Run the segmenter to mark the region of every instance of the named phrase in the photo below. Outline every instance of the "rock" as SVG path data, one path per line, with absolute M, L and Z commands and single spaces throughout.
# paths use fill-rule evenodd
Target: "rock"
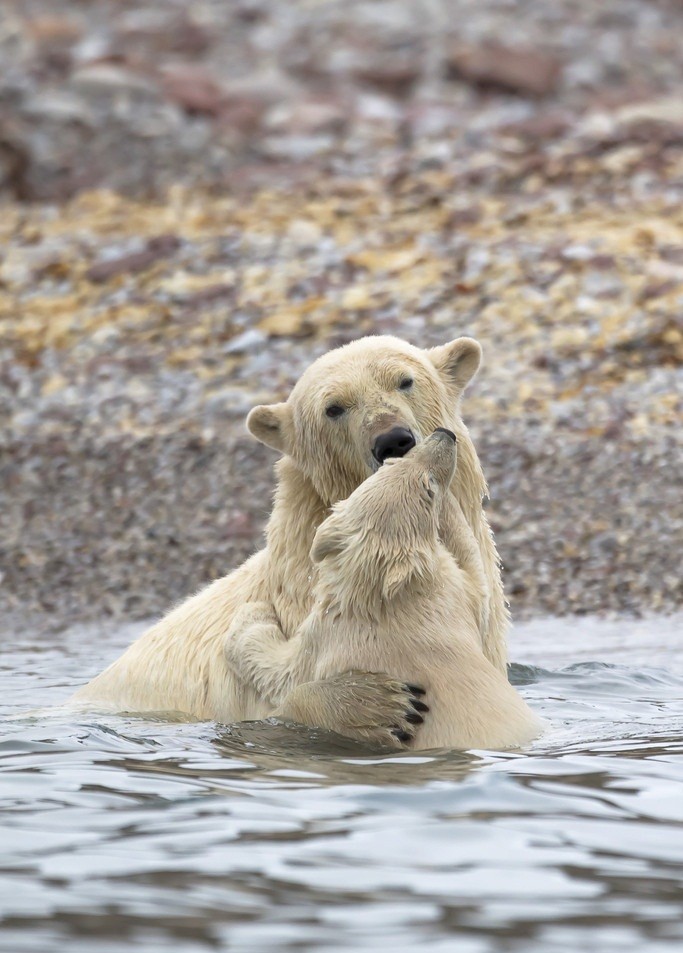
M 172 234 L 164 234 L 148 239 L 147 248 L 159 257 L 164 257 L 172 254 L 181 246 L 181 240 L 176 236 Z
M 562 249 L 560 253 L 561 258 L 565 261 L 583 263 L 589 262 L 593 263 L 596 257 L 595 249 L 589 245 L 585 244 L 569 245 Z
M 330 132 L 342 132 L 348 121 L 348 109 L 345 109 L 342 103 L 332 100 L 318 99 L 295 103 L 282 103 L 275 106 L 266 114 L 264 124 L 267 128 L 277 132 L 289 131 L 306 136 Z
M 226 529 L 228 537 L 241 537 L 248 538 L 252 536 L 255 530 L 251 517 L 248 513 L 238 510 L 233 510 L 230 516 L 228 525 Z
M 265 317 L 259 324 L 259 329 L 267 334 L 269 338 L 290 337 L 305 337 L 313 333 L 312 321 L 306 309 L 293 307 L 289 310 L 285 307 Z
M 74 44 L 79 41 L 83 33 L 83 26 L 74 19 L 55 15 L 45 15 L 32 18 L 25 21 L 24 28 L 27 34 L 37 46 L 50 50 L 69 48 Z
M 245 133 L 253 133 L 262 123 L 275 131 L 285 133 L 298 132 L 307 132 L 305 115 L 302 121 L 296 114 L 300 105 L 306 111 L 306 104 L 296 103 L 297 95 L 290 81 L 275 69 L 263 71 L 257 75 L 229 81 L 222 86 L 223 100 L 220 110 L 220 125 Z M 318 103 L 313 103 L 312 108 L 314 113 Z M 316 125 L 314 116 L 312 127 Z
M 403 118 L 403 112 L 400 106 L 387 97 L 372 93 L 359 94 L 356 105 L 356 115 L 359 120 L 367 122 L 393 126 L 399 124 Z
M 216 283 L 192 294 L 185 296 L 182 300 L 184 307 L 188 310 L 198 309 L 214 303 L 214 302 L 221 301 L 234 297 L 235 291 L 235 285 L 227 283 Z
M 157 86 L 153 79 L 128 65 L 123 65 L 112 62 L 98 61 L 85 63 L 74 70 L 71 76 L 71 84 L 85 94 L 101 92 L 120 93 L 118 92 L 143 93 L 157 95 Z
M 406 108 L 406 116 L 413 137 L 417 138 L 430 137 L 440 137 L 451 133 L 459 128 L 461 124 L 461 116 L 456 104 L 452 101 L 416 100 L 415 97 Z
M 667 246 L 660 248 L 659 253 L 660 256 L 664 261 L 676 264 L 683 264 L 683 246 Z
M 259 143 L 259 151 L 270 159 L 284 159 L 294 162 L 299 163 L 329 152 L 334 148 L 335 143 L 333 137 L 329 135 L 298 135 L 284 136 L 270 136 Z
M 184 11 L 173 16 L 167 9 L 131 10 L 121 18 L 120 24 L 114 35 L 114 42 L 126 50 L 169 52 L 190 56 L 198 56 L 207 51 L 212 43 L 211 32 Z
M 33 163 L 29 145 L 24 136 L 14 126 L 4 125 L 0 121 L 0 193 L 8 192 L 20 201 L 30 201 L 34 196 L 30 178 L 30 171 Z
M 567 131 L 571 124 L 569 116 L 562 112 L 538 112 L 528 118 L 505 124 L 502 128 L 503 132 L 511 134 L 525 140 L 535 141 L 553 139 L 560 137 Z
M 483 217 L 483 213 L 481 207 L 476 205 L 469 205 L 454 209 L 449 215 L 445 223 L 445 227 L 449 230 L 465 226 L 479 223 Z
M 599 269 L 592 271 L 588 271 L 583 277 L 581 285 L 584 295 L 594 298 L 615 298 L 624 291 L 624 285 L 619 275 L 612 272 Z
M 217 121 L 220 128 L 235 132 L 243 136 L 247 136 L 253 133 L 260 127 L 265 109 L 265 104 L 249 98 L 238 98 L 227 97 L 223 104 Z
M 541 97 L 554 93 L 558 87 L 562 71 L 562 63 L 558 58 L 531 48 L 512 47 L 491 43 L 478 46 L 456 46 L 447 59 L 447 73 L 449 78 L 462 80 L 476 86 L 487 87 L 526 96 Z
M 226 387 L 209 394 L 204 403 L 204 410 L 207 417 L 215 419 L 220 418 L 226 419 L 239 417 L 244 418 L 254 404 L 250 391 L 233 387 Z
M 672 280 L 661 282 L 652 282 L 646 285 L 640 293 L 638 297 L 639 302 L 644 303 L 650 300 L 664 296 L 678 289 L 683 295 L 683 286 L 679 281 Z
M 395 98 L 405 98 L 411 93 L 421 74 L 421 64 L 413 59 L 401 59 L 392 54 L 372 58 L 373 59 L 352 69 L 351 74 L 357 82 L 369 86 Z
M 223 346 L 222 351 L 226 355 L 252 352 L 261 347 L 267 341 L 267 335 L 255 328 L 249 328 L 229 341 L 228 343 Z
M 82 123 L 91 127 L 94 126 L 93 111 L 85 97 L 62 91 L 57 90 L 48 92 L 43 91 L 28 98 L 24 104 L 23 111 L 25 115 L 36 121 L 45 120 L 69 123 L 69 122 Z
M 36 276 L 41 276 L 52 267 L 58 266 L 61 260 L 62 251 L 58 242 L 47 242 L 9 249 L 0 265 L 0 282 L 10 287 L 17 287 L 29 285 L 35 280 Z
M 623 106 L 615 112 L 614 118 L 618 125 L 629 125 L 633 123 L 649 122 L 670 124 L 679 127 L 683 126 L 683 102 L 679 95 L 671 97 L 634 103 Z
M 189 113 L 203 114 L 216 117 L 221 113 L 226 101 L 225 91 L 216 78 L 202 67 L 189 64 L 179 64 L 162 69 L 162 87 L 167 98 Z
M 590 258 L 587 263 L 594 269 L 601 271 L 606 271 L 615 269 L 617 266 L 617 261 L 613 255 L 603 254 L 599 254 Z
M 601 298 L 609 298 L 616 297 L 623 291 L 624 287 L 619 275 L 603 269 L 596 269 L 585 272 L 582 282 L 582 288 L 585 295 L 590 297 Z
M 108 260 L 102 261 L 90 267 L 86 272 L 85 277 L 93 283 L 103 283 L 120 275 L 140 272 L 145 270 L 158 260 L 173 254 L 180 245 L 180 240 L 174 235 L 161 235 L 149 240 L 143 250 Z

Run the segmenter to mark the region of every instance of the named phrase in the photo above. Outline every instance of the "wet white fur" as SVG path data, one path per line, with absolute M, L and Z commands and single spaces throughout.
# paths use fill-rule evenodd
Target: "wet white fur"
M 485 654 L 501 673 L 505 671 L 507 618 L 496 551 L 481 503 L 487 489 L 477 455 L 459 412 L 462 392 L 480 364 L 480 345 L 464 337 L 426 351 L 389 336 L 364 338 L 321 356 L 302 376 L 286 402 L 254 408 L 247 421 L 253 436 L 284 454 L 277 466 L 278 482 L 265 547 L 236 570 L 208 586 L 166 615 L 111 665 L 72 698 L 73 705 L 132 711 L 177 711 L 192 717 L 229 721 L 263 717 L 273 712 L 273 702 L 236 676 L 225 660 L 226 637 L 236 620 L 265 605 L 276 620 L 281 639 L 292 638 L 312 608 L 314 571 L 309 555 L 315 532 L 335 502 L 345 498 L 373 472 L 372 443 L 377 434 L 396 424 L 408 425 L 420 439 L 443 425 L 458 433 L 458 470 L 442 513 L 441 537 L 467 581 L 479 594 L 477 617 L 473 625 Z M 296 715 L 299 720 L 338 730 L 357 717 L 349 699 L 352 695 L 337 680 L 298 690 Z M 390 716 L 386 695 L 376 691 L 377 680 L 365 685 L 369 711 Z M 324 411 L 330 400 L 342 401 L 348 409 L 342 420 L 329 420 Z M 408 393 L 398 387 L 407 374 L 416 382 Z
M 455 444 L 444 434 L 434 434 L 403 459 L 386 464 L 338 506 L 318 530 L 311 551 L 319 570 L 313 609 L 293 639 L 285 640 L 268 605 L 250 606 L 240 617 L 227 647 L 228 660 L 243 681 L 249 681 L 277 707 L 296 686 L 353 669 L 391 673 L 405 681 L 425 687 L 430 710 L 414 741 L 415 748 L 506 748 L 524 744 L 540 733 L 541 724 L 519 695 L 482 652 L 479 628 L 482 594 L 439 539 L 439 519 L 455 464 Z

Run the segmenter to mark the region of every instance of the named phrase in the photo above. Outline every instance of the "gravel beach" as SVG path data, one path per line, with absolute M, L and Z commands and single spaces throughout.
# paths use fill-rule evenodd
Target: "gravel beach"
M 683 5 L 673 2 L 430 2 L 217 2 L 151 4 L 8 3 L 0 38 L 0 194 L 0 607 L 5 619 L 47 628 L 103 619 L 128 620 L 151 617 L 233 567 L 259 546 L 272 499 L 274 455 L 247 436 L 243 418 L 255 403 L 282 398 L 309 362 L 329 348 L 369 333 L 391 333 L 426 347 L 466 333 L 482 341 L 486 363 L 465 398 L 464 414 L 480 453 L 491 491 L 488 509 L 500 552 L 513 616 L 673 612 L 682 605 L 683 470 Z

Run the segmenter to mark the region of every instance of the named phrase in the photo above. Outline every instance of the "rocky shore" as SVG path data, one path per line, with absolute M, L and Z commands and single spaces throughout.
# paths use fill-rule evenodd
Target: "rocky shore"
M 6 618 L 31 618 L 48 627 L 107 617 L 128 619 L 152 616 L 232 567 L 258 546 L 270 505 L 273 455 L 247 437 L 242 420 L 252 404 L 284 396 L 303 368 L 325 349 L 367 333 L 393 333 L 427 347 L 465 332 L 483 342 L 486 363 L 466 399 L 465 412 L 490 482 L 490 508 L 513 614 L 669 612 L 681 606 L 680 553 L 683 547 L 683 75 L 683 6 L 673 2 L 518 4 L 493 3 L 412 3 L 260 2 L 178 4 L 96 3 L 10 4 L 0 44 L 7 67 L 0 81 L 0 607 Z

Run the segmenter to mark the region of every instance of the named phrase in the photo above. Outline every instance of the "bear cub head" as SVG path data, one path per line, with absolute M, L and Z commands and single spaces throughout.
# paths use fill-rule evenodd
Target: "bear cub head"
M 348 496 L 375 471 L 388 459 L 404 456 L 440 426 L 463 433 L 458 411 L 462 392 L 479 367 L 482 347 L 473 339 L 462 337 L 439 347 L 421 349 L 392 336 L 364 337 L 323 355 L 306 370 L 285 402 L 253 408 L 247 419 L 247 427 L 258 440 L 288 456 L 313 485 L 323 504 L 328 506 Z
M 442 504 L 452 480 L 456 464 L 456 436 L 447 428 L 439 428 L 403 457 L 389 458 L 381 468 L 358 487 L 349 498 L 336 504 L 331 514 L 318 528 L 311 550 L 311 559 L 318 567 L 319 590 L 325 602 L 331 600 L 341 609 L 365 616 L 377 613 L 383 605 L 401 595 L 409 585 L 424 585 L 427 591 L 434 579 L 439 559 L 439 522 Z

